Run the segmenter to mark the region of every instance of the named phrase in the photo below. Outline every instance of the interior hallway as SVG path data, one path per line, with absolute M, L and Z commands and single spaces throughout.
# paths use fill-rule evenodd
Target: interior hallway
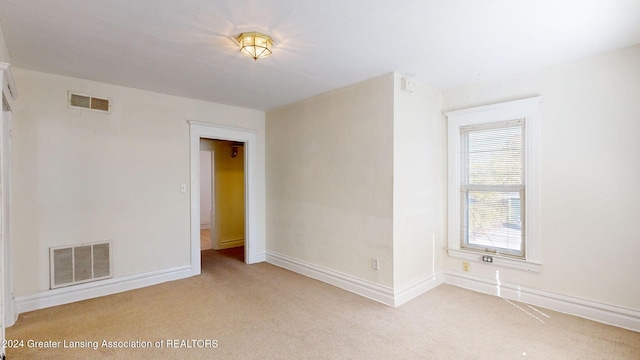
M 205 251 L 210 250 L 219 253 L 228 258 L 235 259 L 239 261 L 244 263 L 245 259 L 244 246 L 235 247 L 222 250 L 213 250 L 212 247 L 210 232 L 210 229 L 201 229 L 201 251 Z M 204 264 L 204 262 L 212 259 L 212 257 L 206 256 L 203 252 L 202 260 Z

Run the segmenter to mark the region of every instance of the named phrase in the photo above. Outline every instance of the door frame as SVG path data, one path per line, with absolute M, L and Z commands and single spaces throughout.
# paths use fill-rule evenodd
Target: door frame
M 10 102 L 18 97 L 11 67 L 8 63 L 0 62 L 0 98 L 3 107 L 0 116 L 0 168 L 0 182 L 3 188 L 0 192 L 0 343 L 0 354 L 3 359 L 5 355 L 5 328 L 14 324 L 17 319 L 16 303 L 13 294 L 13 279 L 11 237 L 9 230 L 11 212 L 10 199 L 11 190 L 10 175 L 11 170 L 9 166 L 5 166 L 4 162 L 10 160 L 10 144 L 11 130 L 10 130 L 12 115 Z M 7 110 L 3 109 L 6 104 Z
M 3 308 L 4 312 L 4 326 L 13 326 L 17 319 L 17 314 L 16 305 L 13 292 L 14 283 L 13 278 L 13 262 L 12 239 L 10 227 L 11 221 L 11 163 L 10 159 L 11 145 L 11 128 L 12 112 L 9 110 L 2 110 L 2 122 L 1 126 L 2 138 L 0 141 L 0 170 L 2 174 L 0 176 L 0 202 L 1 210 L 0 231 L 2 235 L 2 251 L 4 276 L 3 278 L 4 304 Z
M 209 160 L 208 165 L 210 181 L 209 197 L 210 207 L 208 211 L 208 219 L 210 234 L 210 239 L 211 247 L 205 250 L 213 249 L 213 231 L 215 214 L 215 187 L 214 185 L 215 177 L 214 156 L 215 154 L 213 149 L 211 150 L 200 150 L 199 156 L 200 156 L 199 160 L 201 162 L 203 153 L 209 153 Z M 203 184 L 199 183 L 198 190 L 202 192 Z M 202 197 L 199 198 L 200 204 L 200 210 L 202 211 Z M 204 170 L 202 167 L 202 162 L 198 165 L 200 166 L 200 171 Z M 200 229 L 202 232 L 202 224 L 200 224 Z M 201 211 L 200 216 L 203 216 Z
M 190 189 L 191 199 L 191 263 L 192 273 L 196 275 L 201 273 L 200 234 L 200 144 L 200 139 L 215 139 L 241 142 L 245 142 L 245 174 L 245 263 L 251 264 L 265 261 L 265 253 L 266 243 L 264 233 L 264 219 L 259 218 L 259 206 L 264 203 L 264 192 L 259 192 L 260 184 L 264 185 L 264 174 L 258 173 L 258 148 L 256 131 L 225 126 L 209 123 L 194 121 L 188 121 L 190 128 L 190 151 L 191 165 L 190 169 L 191 177 Z

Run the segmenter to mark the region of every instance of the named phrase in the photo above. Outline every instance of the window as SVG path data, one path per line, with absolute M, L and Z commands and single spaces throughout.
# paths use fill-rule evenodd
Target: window
M 538 271 L 540 259 L 538 222 L 539 202 L 538 178 L 539 156 L 539 116 L 538 105 L 542 97 L 526 99 L 448 112 L 449 197 L 449 239 L 448 248 L 450 256 L 471 260 L 480 260 L 484 254 L 494 256 L 493 264 L 530 271 Z
M 526 196 L 523 173 L 524 147 L 523 141 L 525 119 L 484 125 L 473 125 L 460 127 L 460 163 L 462 168 L 460 172 L 461 222 L 461 248 L 504 254 L 524 258 L 522 223 L 523 217 L 521 204 Z

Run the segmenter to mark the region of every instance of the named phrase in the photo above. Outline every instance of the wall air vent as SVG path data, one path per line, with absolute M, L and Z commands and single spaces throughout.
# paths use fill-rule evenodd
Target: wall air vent
M 92 110 L 105 113 L 110 113 L 110 100 L 106 98 L 100 98 L 88 95 L 80 94 L 79 93 L 69 92 L 68 101 L 69 106 L 73 108 L 78 108 Z
M 57 247 L 50 248 L 50 254 L 51 278 L 50 287 L 51 289 L 93 281 L 112 277 L 111 264 L 111 242 L 100 242 L 102 243 L 82 244 L 73 246 Z

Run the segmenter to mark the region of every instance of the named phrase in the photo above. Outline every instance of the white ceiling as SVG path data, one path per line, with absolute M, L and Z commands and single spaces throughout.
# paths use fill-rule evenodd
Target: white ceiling
M 47 72 L 260 110 L 267 110 L 395 70 L 437 88 L 448 88 L 535 69 L 640 43 L 640 0 L 273 0 L 0 0 L 0 22 L 14 67 Z M 272 57 L 255 62 L 239 54 L 232 37 L 244 31 L 261 31 L 273 36 L 275 43 Z

